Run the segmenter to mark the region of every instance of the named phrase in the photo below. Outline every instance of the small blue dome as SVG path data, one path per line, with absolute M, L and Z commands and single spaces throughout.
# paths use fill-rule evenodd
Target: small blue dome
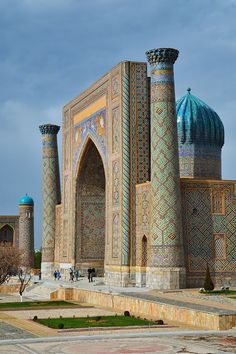
M 26 194 L 26 195 L 22 197 L 19 201 L 19 205 L 34 205 L 34 202 L 32 198 Z
M 178 138 L 180 144 L 196 144 L 206 145 L 217 146 L 221 148 L 224 144 L 224 127 L 222 122 L 217 113 L 206 104 L 198 98 L 191 94 L 191 89 L 189 88 L 187 94 L 181 98 L 176 102 L 177 125 L 178 131 Z

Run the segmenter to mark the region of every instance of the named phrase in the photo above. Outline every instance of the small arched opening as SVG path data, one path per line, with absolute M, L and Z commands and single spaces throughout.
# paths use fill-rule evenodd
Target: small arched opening
M 0 244 L 9 245 L 9 246 L 13 246 L 14 238 L 14 230 L 10 225 L 6 224 L 0 230 Z
M 142 251 L 141 266 L 143 267 L 147 267 L 147 237 L 144 235 L 142 239 Z

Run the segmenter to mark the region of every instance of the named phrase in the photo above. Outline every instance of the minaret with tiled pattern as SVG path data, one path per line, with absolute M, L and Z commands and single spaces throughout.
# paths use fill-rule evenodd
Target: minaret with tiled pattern
M 39 127 L 42 136 L 43 152 L 43 174 L 42 203 L 42 263 L 41 270 L 43 276 L 49 276 L 53 273 L 54 259 L 55 233 L 55 222 L 56 212 L 55 208 L 57 204 L 59 204 L 61 199 L 58 155 L 57 138 L 57 134 L 60 129 L 57 125 L 46 124 Z
M 151 66 L 151 175 L 152 197 L 152 235 L 150 243 L 150 257 L 149 262 L 150 270 L 147 276 L 147 284 L 154 285 L 158 288 L 167 288 L 165 289 L 178 288 L 184 286 L 185 272 L 184 263 L 183 246 L 181 204 L 180 182 L 177 129 L 175 105 L 175 94 L 173 65 L 178 57 L 178 50 L 169 48 L 152 49 L 145 53 Z
M 32 198 L 26 195 L 19 201 L 19 247 L 21 254 L 21 267 L 33 268 L 34 264 L 34 203 Z

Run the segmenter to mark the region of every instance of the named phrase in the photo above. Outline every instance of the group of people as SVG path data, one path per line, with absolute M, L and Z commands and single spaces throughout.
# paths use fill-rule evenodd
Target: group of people
M 74 282 L 79 280 L 80 274 L 79 270 L 73 270 L 71 267 L 69 270 L 69 281 Z M 93 278 L 95 277 L 96 273 L 95 268 L 91 268 L 91 266 L 88 270 L 88 278 L 89 282 L 93 282 Z M 54 280 L 60 280 L 61 278 L 61 274 L 59 270 L 55 270 L 53 274 L 54 276 Z
M 79 270 L 73 270 L 71 267 L 69 272 L 70 276 L 70 281 L 73 282 L 74 280 L 78 281 L 80 276 L 80 274 Z

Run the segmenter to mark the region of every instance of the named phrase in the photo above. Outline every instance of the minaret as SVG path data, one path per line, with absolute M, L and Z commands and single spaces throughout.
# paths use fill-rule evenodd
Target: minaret
M 147 59 L 151 66 L 151 162 L 152 209 L 152 235 L 150 247 L 150 271 L 147 275 L 147 284 L 161 288 L 169 289 L 185 287 L 185 275 L 183 245 L 180 184 L 178 146 L 177 127 L 175 105 L 175 94 L 173 66 L 178 56 L 178 50 L 169 48 L 161 48 L 159 49 L 153 49 L 146 52 Z
M 26 194 L 26 195 L 21 198 L 19 202 L 19 250 L 22 252 L 21 257 L 21 267 L 32 268 L 34 265 L 34 203 L 33 199 Z
M 55 230 L 55 206 L 60 203 L 61 196 L 60 191 L 59 160 L 58 162 L 57 134 L 60 129 L 57 125 L 46 124 L 39 127 L 42 136 L 43 154 L 43 177 L 42 200 L 42 263 L 41 268 L 42 276 L 46 277 L 51 275 L 53 271 L 54 261 Z

